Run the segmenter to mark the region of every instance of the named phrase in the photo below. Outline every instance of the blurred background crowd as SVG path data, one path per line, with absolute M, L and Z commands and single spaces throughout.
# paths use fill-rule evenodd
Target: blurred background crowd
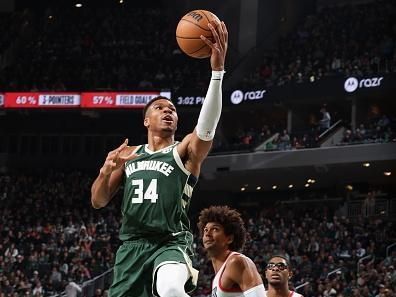
M 49 172 L 44 174 L 1 175 L 0 252 L 0 296 L 50 296 L 63 291 L 70 281 L 80 285 L 110 269 L 114 262 L 115 253 L 119 244 L 118 231 L 120 224 L 120 195 L 116 196 L 109 206 L 101 210 L 94 210 L 90 204 L 90 187 L 92 175 L 80 172 Z M 394 222 L 386 215 L 378 216 L 365 212 L 363 216 L 349 218 L 344 206 L 349 200 L 361 201 L 366 210 L 376 195 L 390 197 L 389 193 L 371 190 L 367 193 L 351 192 L 333 206 L 327 203 L 332 197 L 332 192 L 301 192 L 289 197 L 275 203 L 261 203 L 261 209 L 237 206 L 242 213 L 249 236 L 243 252 L 253 259 L 259 271 L 264 275 L 264 268 L 271 254 L 284 254 L 290 259 L 294 275 L 290 283 L 293 288 L 308 282 L 299 292 L 307 297 L 320 296 L 393 296 L 396 292 L 396 247 L 387 250 L 388 246 L 396 241 L 396 230 Z M 213 269 L 205 254 L 195 226 L 199 209 L 193 207 L 191 212 L 195 233 L 194 247 L 196 256 L 193 263 L 200 271 L 199 286 L 193 296 L 209 296 Z M 313 197 L 319 205 L 309 204 Z M 387 295 L 378 295 L 386 290 L 391 293 Z M 228 197 L 224 197 L 224 202 L 229 204 Z M 328 207 L 319 206 L 325 202 Z M 106 292 L 98 292 L 101 297 Z

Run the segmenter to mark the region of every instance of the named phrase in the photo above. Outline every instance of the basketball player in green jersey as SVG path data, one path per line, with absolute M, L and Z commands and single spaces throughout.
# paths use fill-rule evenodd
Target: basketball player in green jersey
M 94 208 L 101 208 L 107 205 L 124 181 L 124 192 L 121 209 L 122 215 L 122 224 L 120 232 L 122 243 L 117 252 L 112 285 L 110 289 L 110 296 L 115 297 L 123 296 L 142 297 L 156 296 L 165 297 L 187 297 L 187 292 L 192 291 L 197 279 L 197 271 L 191 267 L 191 251 L 192 237 L 187 213 L 194 186 L 200 173 L 201 165 L 210 150 L 222 107 L 222 83 L 228 40 L 228 33 L 224 22 L 217 21 L 213 25 L 208 24 L 214 37 L 213 43 L 201 35 L 202 40 L 211 48 L 210 62 L 212 70 L 212 76 L 196 127 L 192 133 L 188 135 L 179 143 L 174 142 L 174 135 L 177 128 L 178 118 L 175 106 L 166 97 L 158 97 L 151 100 L 144 109 L 144 124 L 148 130 L 148 144 L 136 146 L 128 146 L 127 140 L 119 147 L 109 153 L 91 189 L 91 201 Z

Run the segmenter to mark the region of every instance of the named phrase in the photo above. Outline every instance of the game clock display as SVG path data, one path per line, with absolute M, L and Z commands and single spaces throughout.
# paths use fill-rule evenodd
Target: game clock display
M 176 105 L 189 106 L 202 105 L 204 101 L 205 97 L 203 96 L 178 96 L 176 99 Z

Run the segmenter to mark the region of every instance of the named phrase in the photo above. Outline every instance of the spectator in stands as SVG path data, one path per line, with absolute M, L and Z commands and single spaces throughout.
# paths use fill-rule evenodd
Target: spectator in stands
M 5 250 L 4 257 L 5 255 L 5 261 L 10 261 L 8 262 L 13 263 L 17 261 L 17 257 L 19 254 L 19 252 L 15 245 L 15 243 L 11 243 L 9 247 Z
M 324 106 L 320 109 L 321 115 L 322 113 L 322 118 L 319 122 L 319 126 L 320 132 L 323 132 L 330 128 L 331 122 L 331 118 L 330 114 L 327 110 L 325 106 Z
M 368 216 L 370 216 L 374 214 L 375 208 L 375 203 L 376 199 L 375 195 L 375 191 L 368 191 L 366 197 L 362 206 L 363 208 L 363 215 Z
M 357 242 L 356 245 L 356 256 L 359 258 L 364 257 L 366 255 L 366 251 L 362 246 L 360 242 Z
M 390 121 L 388 117 L 384 114 L 378 121 L 377 125 L 382 129 L 386 128 L 390 123 Z
M 94 297 L 102 297 L 103 295 L 103 293 L 101 289 L 97 289 L 96 288 Z
M 281 134 L 279 138 L 278 139 L 278 149 L 283 150 L 291 149 L 290 148 L 290 135 L 289 135 L 287 130 L 285 129 L 284 129 Z
M 72 281 L 70 281 L 66 287 L 65 289 L 66 293 L 66 297 L 78 297 L 80 292 L 82 292 L 82 288 L 76 283 Z
M 40 281 L 37 281 L 34 286 L 32 293 L 33 297 L 40 297 L 44 295 L 44 291 Z
M 323 297 L 335 297 L 337 295 L 337 291 L 336 290 L 333 286 L 333 284 L 329 282 L 329 283 L 326 284 L 326 288 L 323 293 Z
M 396 251 L 395 249 L 391 251 L 390 255 L 389 255 L 384 259 L 383 264 L 385 266 L 389 266 L 393 264 L 394 263 L 396 263 Z

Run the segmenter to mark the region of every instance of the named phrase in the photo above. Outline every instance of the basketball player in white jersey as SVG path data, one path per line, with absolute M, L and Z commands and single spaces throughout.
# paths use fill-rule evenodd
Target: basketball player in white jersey
M 199 218 L 198 227 L 202 237 L 203 245 L 211 261 L 216 274 L 212 284 L 212 297 L 265 297 L 265 289 L 260 275 L 255 265 L 251 259 L 236 251 L 242 250 L 246 237 L 246 231 L 240 213 L 226 206 L 212 206 L 201 211 Z
M 302 297 L 304 296 L 293 291 L 289 290 L 288 282 L 292 275 L 291 267 L 286 257 L 278 255 L 271 257 L 268 262 L 266 267 L 265 276 L 268 282 L 268 289 L 265 293 L 265 297 Z

